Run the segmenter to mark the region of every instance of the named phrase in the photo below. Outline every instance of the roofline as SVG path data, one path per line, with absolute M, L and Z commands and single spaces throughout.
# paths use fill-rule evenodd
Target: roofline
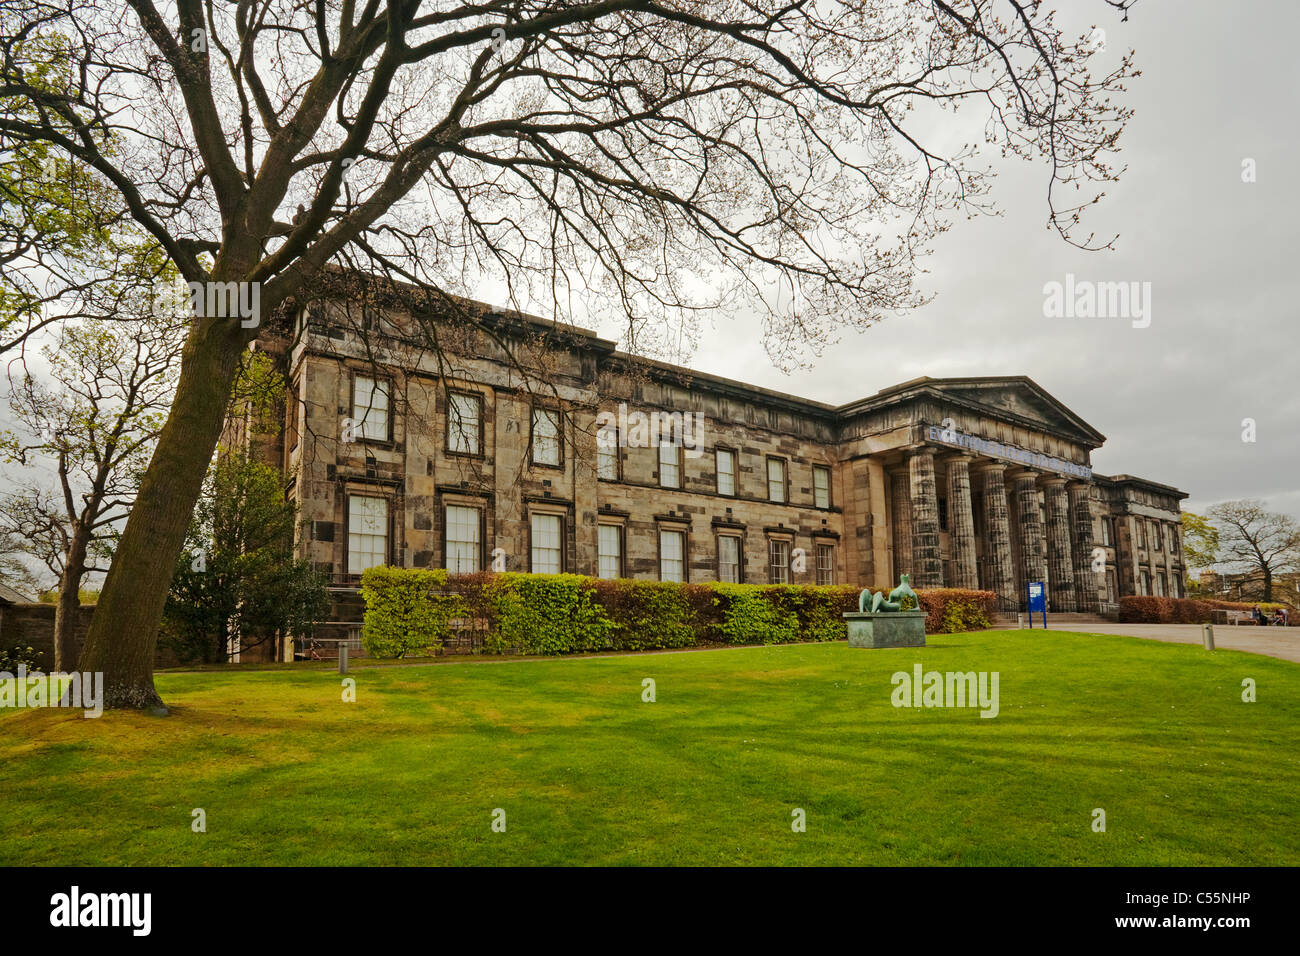
M 1135 485 L 1170 494 L 1180 500 L 1190 497 L 1190 493 L 1185 492 L 1178 488 L 1151 480 L 1126 474 L 1107 476 L 1094 472 L 1094 480 L 1110 483 L 1116 485 Z

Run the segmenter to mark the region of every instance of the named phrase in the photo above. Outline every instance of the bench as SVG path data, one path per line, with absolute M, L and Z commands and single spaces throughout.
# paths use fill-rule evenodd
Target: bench
M 1240 625 L 1244 619 L 1246 623 L 1254 625 L 1255 622 L 1251 612 L 1238 610 L 1227 610 L 1226 614 L 1228 622 L 1233 625 Z

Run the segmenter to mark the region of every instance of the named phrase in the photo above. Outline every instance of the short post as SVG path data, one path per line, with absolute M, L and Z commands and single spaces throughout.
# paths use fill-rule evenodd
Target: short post
M 1205 649 L 1212 651 L 1215 650 L 1213 627 L 1209 622 L 1203 625 L 1203 642 Z
M 1018 613 L 1018 629 L 1024 629 L 1026 625 L 1025 621 L 1025 617 L 1024 613 Z
M 347 674 L 349 669 L 348 644 L 345 640 L 338 643 L 338 672 L 341 674 Z

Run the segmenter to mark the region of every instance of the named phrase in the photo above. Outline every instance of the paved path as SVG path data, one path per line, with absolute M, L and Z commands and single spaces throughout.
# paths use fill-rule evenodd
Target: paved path
M 1214 625 L 1215 648 L 1246 651 L 1300 663 L 1300 627 L 1269 627 Z M 1090 633 L 1116 634 L 1176 643 L 1202 644 L 1201 624 L 1120 624 L 1107 622 L 1067 623 L 1054 624 L 1049 616 L 1049 628 Z M 1013 624 L 1000 626 L 995 629 L 1017 629 Z

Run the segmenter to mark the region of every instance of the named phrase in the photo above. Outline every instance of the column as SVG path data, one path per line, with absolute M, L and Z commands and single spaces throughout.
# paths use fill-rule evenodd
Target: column
M 962 455 L 947 459 L 948 516 L 950 540 L 953 556 L 953 579 L 951 586 L 959 588 L 978 589 L 979 585 L 969 469 L 970 457 Z
M 1077 607 L 1080 612 L 1093 613 L 1098 612 L 1098 588 L 1101 583 L 1093 569 L 1093 516 L 1091 508 L 1091 486 L 1084 482 L 1070 482 L 1067 487 L 1071 523 Z
M 1051 476 L 1041 480 L 1045 499 L 1047 550 L 1050 587 L 1051 607 L 1054 611 L 1077 611 L 1071 543 L 1071 530 L 1065 477 Z
M 1031 471 L 1021 471 L 1013 474 L 1016 516 L 1021 548 L 1021 578 L 1018 585 L 1017 607 L 1027 601 L 1025 590 L 1028 583 L 1046 580 L 1046 566 L 1043 542 L 1043 525 L 1039 508 L 1037 483 L 1038 473 Z
M 897 471 L 891 475 L 891 501 L 894 565 L 895 579 L 892 583 L 897 584 L 898 576 L 912 571 L 912 547 L 910 481 L 907 471 Z M 887 581 L 869 582 L 881 586 L 892 582 Z
M 1015 577 L 1012 561 L 1008 504 L 1004 480 L 1006 465 L 1000 462 L 987 462 L 980 468 L 986 525 L 986 566 L 988 570 L 985 587 L 998 595 L 999 607 L 1003 610 L 1015 610 L 1018 606 Z
M 944 586 L 939 541 L 938 501 L 934 465 L 934 451 L 929 448 L 921 448 L 912 454 L 908 461 L 912 510 L 912 571 L 911 582 L 914 588 L 934 588 Z

